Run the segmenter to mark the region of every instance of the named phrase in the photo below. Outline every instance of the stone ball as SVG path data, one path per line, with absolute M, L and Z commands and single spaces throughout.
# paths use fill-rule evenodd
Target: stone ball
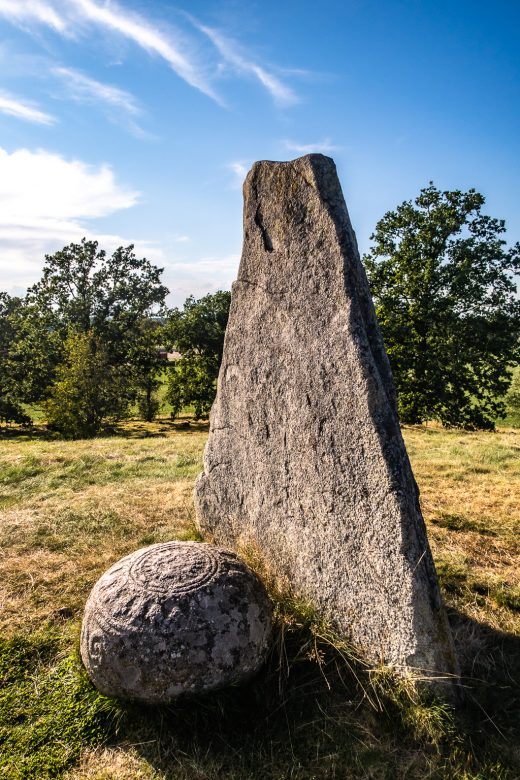
M 263 584 L 247 565 L 232 552 L 204 543 L 174 541 L 143 548 L 119 560 L 96 583 L 87 601 L 82 627 L 80 647 L 82 660 L 95 687 L 107 695 L 150 703 L 168 702 L 179 696 L 205 692 L 247 679 L 262 665 L 268 649 L 272 623 L 271 605 Z

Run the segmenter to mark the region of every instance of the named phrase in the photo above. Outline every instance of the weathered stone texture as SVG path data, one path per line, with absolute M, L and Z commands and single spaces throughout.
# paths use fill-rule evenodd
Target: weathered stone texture
M 187 542 L 169 542 L 142 549 L 118 561 L 96 583 L 86 604 L 81 637 L 81 656 L 94 685 L 105 694 L 152 703 L 168 701 L 182 695 L 203 692 L 245 679 L 255 672 L 263 662 L 268 648 L 271 629 L 271 606 L 264 587 L 258 578 L 234 553 L 206 544 Z
M 291 582 L 296 592 L 310 598 L 372 662 L 384 661 L 404 671 L 412 669 L 435 675 L 456 673 L 452 644 L 418 501 L 418 493 L 399 428 L 392 377 L 375 316 L 374 309 L 333 161 L 321 155 L 310 155 L 288 163 L 256 162 L 245 181 L 244 247 L 237 281 L 233 285 L 231 310 L 202 473 L 195 488 L 199 526 L 220 544 L 235 546 L 248 541 L 258 545 L 273 568 Z

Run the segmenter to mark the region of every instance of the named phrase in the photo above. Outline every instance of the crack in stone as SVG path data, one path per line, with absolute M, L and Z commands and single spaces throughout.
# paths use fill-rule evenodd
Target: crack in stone
M 273 250 L 273 244 L 268 232 L 263 223 L 263 216 L 261 211 L 259 207 L 258 207 L 255 213 L 254 219 L 255 223 L 260 230 L 265 251 L 272 252 Z

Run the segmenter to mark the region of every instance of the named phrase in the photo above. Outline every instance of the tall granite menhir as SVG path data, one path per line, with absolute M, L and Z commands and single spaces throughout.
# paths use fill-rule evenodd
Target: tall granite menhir
M 252 543 L 258 546 L 274 571 L 287 578 L 296 592 L 311 600 L 372 663 L 384 662 L 405 673 L 411 670 L 437 678 L 456 676 L 457 667 L 418 499 L 418 493 L 399 427 L 392 377 L 333 159 L 311 154 L 288 163 L 257 162 L 245 180 L 244 243 L 238 278 L 233 286 L 231 310 L 202 473 L 196 485 L 197 514 L 201 528 L 220 545 L 235 547 Z

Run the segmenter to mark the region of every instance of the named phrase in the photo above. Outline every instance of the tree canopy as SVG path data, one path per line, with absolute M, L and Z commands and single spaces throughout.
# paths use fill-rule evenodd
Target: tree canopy
M 23 367 L 16 354 L 16 346 L 18 334 L 17 324 L 19 311 L 22 305 L 20 299 L 10 297 L 6 292 L 0 292 L 0 421 L 5 422 L 28 423 L 30 419 L 23 409 L 21 402 L 26 394 L 27 390 Z
M 406 201 L 382 217 L 371 237 L 374 245 L 364 259 L 380 325 L 394 375 L 401 419 L 410 424 L 436 418 L 448 426 L 492 429 L 496 418 L 505 413 L 503 398 L 510 380 L 508 369 L 520 356 L 520 303 L 516 295 L 515 275 L 520 271 L 520 245 L 506 246 L 504 221 L 481 214 L 484 197 L 474 190 L 441 192 L 431 182 L 414 201 Z
M 31 287 L 24 299 L 13 299 L 4 293 L 0 294 L 0 418 L 24 423 L 29 420 L 21 404 L 45 404 L 51 425 L 65 435 L 94 435 L 104 419 L 121 417 L 130 404 L 136 401 L 147 419 L 152 419 L 158 408 L 156 395 L 159 374 L 163 367 L 156 349 L 161 340 L 159 315 L 163 314 L 167 288 L 161 284 L 161 270 L 144 258 L 136 258 L 132 245 L 118 248 L 110 257 L 98 246 L 98 242 L 83 239 L 80 244 L 70 244 L 54 254 L 46 256 L 41 279 Z M 96 377 L 97 387 L 81 373 L 86 372 Z
M 161 269 L 153 265 L 145 258 L 136 258 L 132 245 L 118 248 L 110 257 L 93 241 L 83 238 L 80 244 L 72 243 L 52 255 L 46 255 L 42 276 L 39 282 L 29 288 L 25 301 L 25 314 L 19 347 L 32 356 L 40 354 L 40 365 L 31 363 L 28 368 L 34 377 L 33 401 L 45 398 L 56 375 L 57 368 L 65 358 L 65 345 L 70 335 L 88 333 L 103 344 L 108 364 L 128 373 L 126 391 L 129 402 L 135 390 L 131 368 L 130 354 L 135 357 L 138 343 L 144 348 L 142 334 L 145 321 L 163 310 L 167 288 L 161 284 Z M 155 364 L 150 360 L 150 370 L 155 370 Z
M 216 392 L 216 382 L 223 353 L 224 337 L 229 311 L 231 292 L 219 291 L 213 294 L 209 294 L 197 300 L 192 296 L 187 299 L 182 310 L 175 308 L 169 314 L 165 330 L 165 336 L 169 344 L 181 353 L 181 358 L 172 366 L 168 384 L 167 399 L 171 403 L 174 415 L 178 413 L 184 406 L 193 405 L 196 419 L 208 417 Z
M 508 413 L 517 417 L 520 418 L 520 365 L 514 370 L 512 381 L 507 394 L 506 399 Z
M 109 257 L 104 250 L 98 248 L 98 242 L 83 238 L 80 244 L 72 243 L 52 255 L 46 255 L 41 280 L 27 291 L 27 304 L 36 306 L 51 318 L 53 327 L 64 335 L 72 328 L 76 332 L 91 332 L 110 345 L 113 359 L 125 360 L 128 344 L 135 330 L 139 328 L 144 317 L 162 311 L 168 289 L 160 283 L 162 270 L 153 265 L 145 258 L 137 258 L 131 245 L 119 248 Z

